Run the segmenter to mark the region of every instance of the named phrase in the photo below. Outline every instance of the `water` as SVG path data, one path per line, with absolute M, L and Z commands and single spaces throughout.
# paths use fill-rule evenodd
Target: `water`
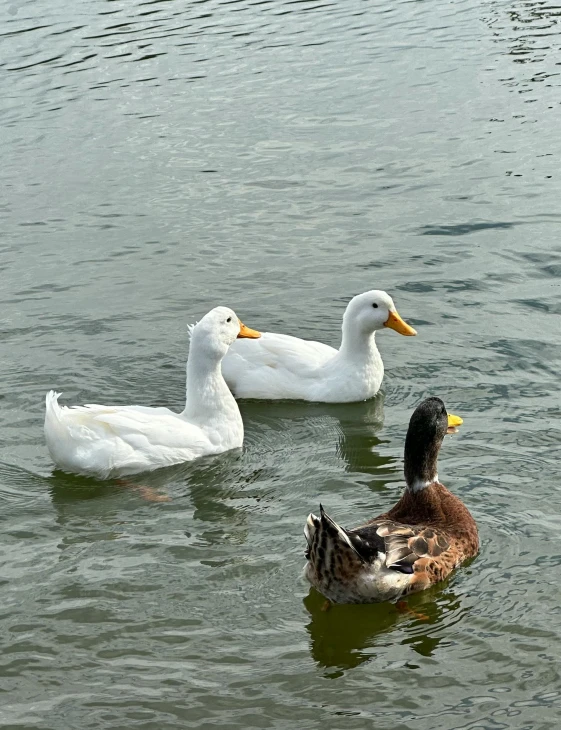
M 8 0 L 1 9 L 2 226 L 0 299 L 2 380 L 0 467 L 2 585 L 1 724 L 5 728 L 163 730 L 189 727 L 418 730 L 558 728 L 561 722 L 560 634 L 561 470 L 559 463 L 561 265 L 559 8 L 541 1 L 319 2 L 161 2 Z M 341 314 L 349 297 L 368 288 L 386 288 L 419 336 L 405 339 L 386 331 L 377 338 L 388 370 L 383 395 L 368 403 L 341 405 L 241 403 L 247 433 L 245 450 L 140 477 L 137 484 L 171 497 L 169 502 L 147 502 L 137 490 L 53 472 L 42 436 L 43 396 L 51 386 L 64 391 L 65 402 L 112 402 L 183 407 L 187 325 L 218 303 L 233 306 L 247 325 L 338 343 Z M 322 608 L 323 600 L 302 582 L 305 515 L 320 502 L 348 527 L 391 506 L 402 488 L 402 448 L 409 414 L 428 394 L 437 394 L 465 421 L 459 435 L 444 441 L 439 476 L 468 503 L 480 526 L 481 554 L 446 583 L 409 601 L 427 620 L 400 613 L 391 605 Z

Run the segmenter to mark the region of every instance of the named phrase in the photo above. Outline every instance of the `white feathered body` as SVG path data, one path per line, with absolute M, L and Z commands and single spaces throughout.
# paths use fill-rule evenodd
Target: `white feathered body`
M 45 435 L 48 449 L 54 462 L 64 471 L 93 476 L 104 479 L 134 474 L 192 460 L 204 455 L 215 454 L 243 446 L 243 425 L 241 418 L 207 424 L 202 428 L 166 408 L 153 408 L 138 406 L 106 406 L 94 404 L 70 407 L 60 406 L 58 402 L 59 393 L 50 390 L 46 397 Z
M 320 402 L 353 402 L 369 399 L 377 393 L 383 380 L 384 367 L 372 333 L 364 343 L 364 347 L 351 357 L 345 349 L 337 350 L 323 343 L 305 340 L 283 334 L 263 333 L 259 340 L 237 340 L 231 347 L 222 363 L 222 371 L 225 379 L 237 398 L 282 399 L 295 399 Z
M 50 454 L 59 468 L 69 472 L 93 476 L 104 479 L 138 473 L 192 460 L 202 456 L 216 454 L 242 446 L 244 430 L 239 408 L 221 373 L 220 363 L 228 347 L 237 336 L 260 336 L 242 325 L 244 330 L 254 335 L 241 334 L 239 321 L 232 310 L 218 306 L 206 315 L 193 329 L 187 369 L 187 393 L 185 410 L 179 414 L 164 407 L 86 405 L 71 407 L 59 406 L 59 394 L 51 390 L 46 396 L 45 437 Z

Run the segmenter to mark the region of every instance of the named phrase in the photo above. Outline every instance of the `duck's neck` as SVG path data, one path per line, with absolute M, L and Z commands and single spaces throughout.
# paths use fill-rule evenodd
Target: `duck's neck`
M 404 465 L 404 473 L 408 491 L 417 493 L 438 482 L 437 465 L 437 459 L 442 441 L 421 432 L 413 433 L 409 430 L 405 442 Z
M 182 415 L 189 420 L 200 424 L 211 423 L 219 419 L 225 423 L 231 424 L 233 419 L 241 425 L 241 417 L 238 406 L 227 385 L 222 375 L 221 368 L 221 358 L 212 357 L 206 352 L 199 352 L 192 346 L 187 365 L 186 405 Z
M 416 494 L 426 489 L 426 488 L 439 483 L 438 474 L 435 474 L 433 478 L 431 478 L 424 480 L 421 478 L 416 478 L 409 483 L 407 483 L 407 488 L 410 493 Z
M 339 350 L 340 357 L 358 364 L 371 364 L 382 365 L 381 358 L 375 342 L 375 332 L 368 334 L 358 332 L 351 328 L 343 328 L 342 335 L 342 341 Z

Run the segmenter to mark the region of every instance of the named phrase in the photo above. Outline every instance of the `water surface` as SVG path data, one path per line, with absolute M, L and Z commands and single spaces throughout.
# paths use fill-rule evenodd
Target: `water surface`
M 162 730 L 188 727 L 419 730 L 471 728 L 553 730 L 561 723 L 560 626 L 561 505 L 559 451 L 561 148 L 558 7 L 541 2 L 320 2 L 233 2 L 8 0 L 0 12 L 2 41 L 0 302 L 2 378 L 0 461 L 2 592 L 1 724 L 8 728 Z M 241 403 L 247 433 L 244 450 L 147 475 L 136 482 L 171 498 L 168 502 L 147 502 L 140 491 L 53 472 L 42 436 L 43 397 L 51 386 L 63 391 L 65 402 L 112 402 L 183 407 L 186 326 L 218 303 L 232 306 L 249 326 L 338 343 L 342 312 L 351 295 L 372 288 L 387 289 L 420 335 L 410 339 L 385 331 L 377 337 L 387 368 L 383 394 L 371 402 L 347 405 Z M 323 599 L 301 582 L 304 520 L 319 502 L 348 527 L 388 508 L 402 489 L 402 450 L 408 415 L 423 397 L 436 393 L 465 420 L 460 434 L 444 441 L 439 476 L 468 504 L 480 526 L 482 554 L 445 583 L 409 602 L 426 620 L 397 612 L 393 605 L 322 607 Z

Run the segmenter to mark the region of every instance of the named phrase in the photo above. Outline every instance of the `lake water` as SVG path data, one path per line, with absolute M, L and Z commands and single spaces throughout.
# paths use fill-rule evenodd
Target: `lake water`
M 0 424 L 1 726 L 26 730 L 164 730 L 213 727 L 320 730 L 552 729 L 561 727 L 561 468 L 560 464 L 561 90 L 559 7 L 540 1 L 227 1 L 6 0 L 2 7 L 0 301 L 2 379 Z M 188 324 L 217 304 L 231 305 L 250 328 L 281 331 L 337 345 L 345 302 L 370 287 L 389 290 L 402 316 L 419 330 L 416 339 L 383 332 L 377 338 L 386 366 L 384 393 L 371 402 L 348 405 L 241 402 L 247 435 L 244 450 L 147 475 L 136 482 L 170 497 L 168 502 L 146 502 L 140 491 L 54 472 L 41 434 L 46 390 L 62 389 L 64 402 L 140 403 L 182 409 Z M 444 584 L 409 601 L 428 621 L 390 605 L 322 607 L 324 600 L 302 581 L 305 517 L 320 501 L 343 525 L 352 526 L 392 505 L 402 489 L 402 451 L 408 418 L 422 397 L 438 394 L 465 422 L 459 434 L 443 443 L 439 474 L 472 510 L 481 530 L 481 554 Z

